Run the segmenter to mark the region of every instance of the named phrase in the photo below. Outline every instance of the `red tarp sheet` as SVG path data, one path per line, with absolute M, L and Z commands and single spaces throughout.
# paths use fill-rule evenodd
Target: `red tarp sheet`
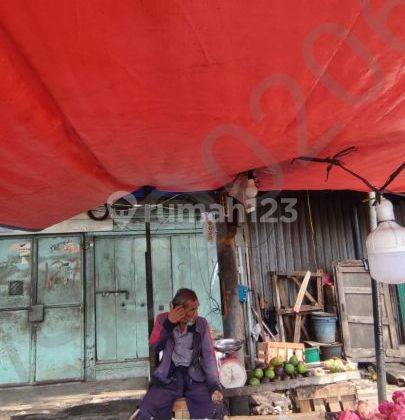
M 259 172 L 262 189 L 365 189 L 364 185 L 337 169 L 333 169 L 329 182 L 325 184 L 325 166 L 291 164 L 290 159 L 301 154 L 327 156 L 351 145 L 358 146 L 358 152 L 345 158 L 347 165 L 378 185 L 404 160 L 404 99 L 405 5 L 394 1 L 254 0 L 142 0 L 6 0 L 0 2 L 0 124 L 1 146 L 0 179 L 0 224 L 40 229 L 106 201 L 110 193 L 119 190 L 130 191 L 147 184 L 164 190 L 183 191 L 216 189 L 240 172 L 251 168 L 268 167 Z M 392 190 L 405 191 L 405 173 L 392 184 Z

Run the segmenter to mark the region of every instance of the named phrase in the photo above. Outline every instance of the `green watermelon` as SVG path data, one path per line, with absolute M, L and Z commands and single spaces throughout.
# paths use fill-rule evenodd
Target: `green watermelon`
M 279 366 L 283 364 L 283 360 L 282 357 L 278 356 L 277 357 L 273 357 L 270 361 L 270 365 L 274 367 L 275 367 Z
M 259 379 L 263 378 L 264 374 L 262 369 L 258 368 L 257 367 L 254 371 L 254 377 L 258 379 Z
M 250 386 L 255 386 L 260 385 L 260 380 L 254 377 L 252 378 L 251 378 L 248 382 Z
M 297 367 L 297 371 L 298 373 L 303 375 L 304 374 L 307 372 L 307 366 L 302 362 L 300 362 Z
M 297 357 L 298 356 L 292 355 L 294 356 L 291 356 L 289 360 L 289 364 L 291 364 L 295 367 L 297 367 L 299 363 L 299 361 Z
M 287 363 L 284 367 L 285 372 L 290 376 L 294 375 L 295 371 L 295 367 L 291 364 L 289 363 Z
M 275 378 L 275 372 L 273 368 L 270 368 L 266 369 L 264 373 L 265 377 L 266 377 L 272 380 L 273 379 Z

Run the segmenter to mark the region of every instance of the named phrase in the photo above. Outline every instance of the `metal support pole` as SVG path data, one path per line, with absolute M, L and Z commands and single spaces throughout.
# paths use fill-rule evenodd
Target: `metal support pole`
M 153 290 L 152 263 L 151 233 L 150 223 L 148 220 L 145 224 L 145 236 L 146 244 L 145 261 L 146 283 L 147 301 L 148 323 L 148 332 L 150 337 L 153 329 L 154 323 L 154 313 Z M 156 366 L 156 355 L 153 348 L 150 344 L 149 347 L 150 376 L 151 377 Z
M 382 284 L 371 278 L 372 292 L 373 313 L 374 321 L 375 347 L 376 357 L 377 378 L 378 398 L 379 403 L 386 400 L 386 380 L 385 357 L 385 352 L 383 338 L 383 320 L 382 307 L 383 303 L 382 298 Z M 369 213 L 370 225 L 370 232 L 377 227 L 377 219 L 375 206 L 372 206 L 372 201 L 370 201 Z M 369 193 L 369 199 L 375 199 L 375 193 Z

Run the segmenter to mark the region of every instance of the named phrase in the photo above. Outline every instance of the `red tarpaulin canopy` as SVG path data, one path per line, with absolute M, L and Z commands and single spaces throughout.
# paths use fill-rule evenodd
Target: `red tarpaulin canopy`
M 64 0 L 10 0 L 0 2 L 0 123 L 1 145 L 0 182 L 0 224 L 31 228 L 46 227 L 105 201 L 113 191 L 132 191 L 143 184 L 171 191 L 189 191 L 217 189 L 242 171 L 262 167 L 258 174 L 262 189 L 366 189 L 364 185 L 337 168 L 333 170 L 329 181 L 325 184 L 325 166 L 289 162 L 298 155 L 330 156 L 348 146 L 356 146 L 359 151 L 345 158 L 346 165 L 378 185 L 404 160 L 404 98 L 405 6 L 389 1 L 314 0 L 310 1 L 182 0 Z M 405 191 L 405 173 L 390 186 L 397 191 Z

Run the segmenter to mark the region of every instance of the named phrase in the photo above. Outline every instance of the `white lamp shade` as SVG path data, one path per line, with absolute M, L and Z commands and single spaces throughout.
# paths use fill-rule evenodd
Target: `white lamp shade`
M 258 193 L 258 190 L 256 186 L 255 181 L 254 179 L 249 179 L 248 178 L 247 183 L 245 190 L 245 194 L 248 199 L 256 197 Z
M 405 283 L 405 228 L 399 225 L 394 221 L 395 219 L 392 203 L 384 198 L 382 198 L 381 203 L 376 205 L 378 226 L 369 235 L 366 243 L 371 277 L 380 282 L 394 284 Z

